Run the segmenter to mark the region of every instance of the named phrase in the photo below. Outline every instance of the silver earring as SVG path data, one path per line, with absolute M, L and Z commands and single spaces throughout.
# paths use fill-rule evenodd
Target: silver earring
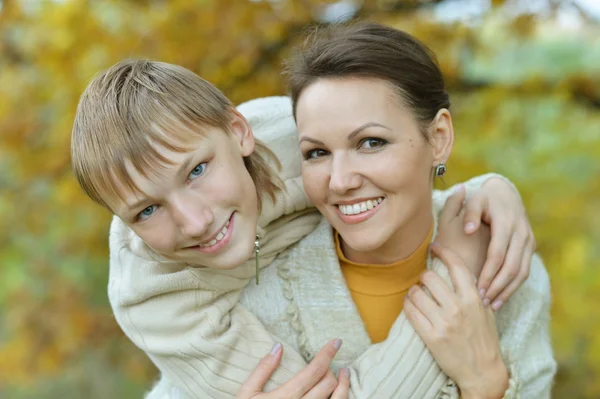
M 256 277 L 256 283 L 258 286 L 259 282 L 259 260 L 260 242 L 260 238 L 257 234 L 256 237 L 254 250 L 255 252 L 255 257 Z
M 444 175 L 446 173 L 447 169 L 446 165 L 444 163 L 440 163 L 440 164 L 436 166 L 435 171 L 435 176 L 440 177 Z

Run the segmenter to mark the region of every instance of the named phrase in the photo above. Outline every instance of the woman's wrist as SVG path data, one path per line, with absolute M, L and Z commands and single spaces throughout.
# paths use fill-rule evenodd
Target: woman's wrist
M 509 374 L 503 362 L 501 360 L 498 365 L 488 370 L 477 378 L 475 383 L 464 386 L 458 385 L 461 392 L 461 399 L 502 399 L 506 391 L 509 387 Z

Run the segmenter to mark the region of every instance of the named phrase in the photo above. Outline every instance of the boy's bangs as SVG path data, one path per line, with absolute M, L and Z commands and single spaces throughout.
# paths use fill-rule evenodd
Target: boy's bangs
M 154 119 L 147 118 L 134 114 L 130 115 L 129 122 L 135 126 L 130 126 L 129 132 L 147 132 L 143 134 L 133 134 L 119 135 L 117 140 L 110 145 L 98 148 L 98 169 L 89 175 L 96 181 L 89 182 L 98 189 L 98 198 L 116 198 L 125 202 L 124 191 L 139 194 L 144 194 L 142 190 L 135 182 L 131 175 L 132 170 L 147 180 L 159 177 L 164 169 L 174 164 L 172 160 L 164 156 L 160 150 L 164 149 L 170 152 L 181 153 L 188 152 L 195 148 L 191 144 L 191 137 L 205 136 L 205 124 L 191 122 L 185 115 L 175 115 L 170 112 L 159 112 Z

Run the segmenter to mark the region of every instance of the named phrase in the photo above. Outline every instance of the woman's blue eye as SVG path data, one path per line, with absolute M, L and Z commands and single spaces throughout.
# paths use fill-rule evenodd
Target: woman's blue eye
M 310 159 L 314 159 L 322 157 L 327 155 L 327 153 L 325 150 L 319 149 L 316 149 L 306 152 L 305 157 L 305 159 L 309 160 Z
M 190 173 L 188 177 L 191 180 L 196 178 L 204 174 L 204 171 L 205 173 L 207 163 L 205 162 L 198 164 Z
M 138 220 L 143 220 L 147 219 L 155 213 L 157 206 L 155 205 L 151 205 L 140 212 L 137 217 Z
M 375 138 L 367 138 L 361 142 L 361 147 L 367 149 L 373 149 L 381 147 L 386 144 L 386 141 L 381 139 Z

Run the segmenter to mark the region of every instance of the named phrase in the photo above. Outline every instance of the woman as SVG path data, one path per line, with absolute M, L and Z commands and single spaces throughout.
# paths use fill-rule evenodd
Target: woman
M 311 201 L 327 220 L 287 254 L 291 259 L 298 253 L 307 253 L 316 242 L 323 249 L 321 259 L 335 259 L 297 272 L 292 286 L 300 287 L 318 277 L 327 280 L 327 285 L 292 290 L 291 301 L 299 303 L 298 317 L 303 323 L 295 330 L 313 339 L 308 346 L 319 346 L 323 339 L 307 331 L 317 318 L 313 308 L 335 306 L 344 324 L 331 332 L 342 338 L 352 336 L 357 346 L 366 345 L 390 326 L 379 323 L 386 318 L 396 319 L 403 306 L 388 306 L 393 294 L 400 291 L 398 281 L 410 286 L 399 321 L 405 316 L 428 347 L 439 366 L 457 383 L 464 397 L 504 397 L 549 398 L 555 367 L 548 331 L 550 294 L 548 276 L 540 259 L 534 255 L 529 278 L 497 315 L 498 338 L 492 314 L 479 301 L 476 287 L 461 258 L 438 246 L 434 250 L 449 266 L 455 291 L 441 262 L 427 262 L 425 249 L 436 233 L 443 218 L 437 219 L 435 194 L 432 201 L 433 177 L 441 174 L 452 150 L 454 136 L 448 96 L 441 73 L 430 51 L 415 38 L 399 30 L 371 23 L 326 28 L 315 32 L 305 49 L 294 58 L 288 69 L 294 113 L 297 123 L 301 153 L 304 188 Z M 406 367 L 414 385 L 443 387 L 426 374 L 435 362 L 424 353 L 410 354 L 413 344 L 406 344 L 405 352 L 413 361 L 401 363 L 391 354 L 384 354 L 378 361 L 393 368 Z M 347 297 L 332 303 L 321 297 L 314 299 L 325 286 L 332 292 L 345 291 Z M 273 334 L 290 337 L 290 329 L 274 328 Z M 394 393 L 382 387 L 380 397 L 393 397 Z M 366 335 L 360 333 L 361 320 L 366 325 Z M 349 296 L 355 301 L 356 309 L 341 302 L 351 302 Z M 251 310 L 261 318 L 260 310 L 248 304 Z M 415 340 L 411 331 L 406 333 L 406 341 Z M 420 253 L 426 256 L 411 263 L 411 259 Z M 462 354 L 447 356 L 450 348 Z M 396 322 L 390 332 L 403 327 Z M 532 254 L 526 250 L 522 256 L 529 259 Z M 379 313 L 378 321 L 371 318 L 372 313 Z M 413 283 L 416 276 L 423 287 Z M 318 322 L 328 315 L 319 315 Z
M 320 218 L 302 191 L 294 126 L 288 100 L 274 99 L 271 104 L 250 104 L 243 108 L 251 123 L 246 120 L 217 89 L 185 69 L 166 64 L 142 61 L 126 61 L 118 64 L 93 80 L 81 99 L 73 133 L 73 165 L 80 183 L 91 197 L 115 213 L 110 239 L 111 257 L 109 296 L 118 322 L 134 343 L 147 352 L 163 373 L 189 395 L 197 397 L 234 395 L 260 357 L 276 341 L 246 308 L 237 304 L 243 289 L 254 276 L 255 259 L 245 262 L 253 249 L 256 232 L 260 237 L 259 267 L 270 265 L 277 256 L 278 268 L 266 268 L 267 273 L 292 265 L 285 260 L 285 250 L 315 228 Z M 289 345 L 281 367 L 271 380 L 270 388 L 289 380 L 296 386 L 306 384 L 306 379 L 295 377 L 307 364 Z M 275 162 L 269 163 L 268 151 L 254 142 L 252 128 L 260 133 L 284 164 L 280 177 L 287 190 L 278 190 L 277 179 L 269 173 Z M 370 349 L 351 368 L 353 375 L 363 377 L 362 370 L 395 342 L 391 341 Z M 503 195 L 514 209 L 520 209 L 518 196 L 493 189 L 490 181 L 481 190 L 484 200 Z M 307 389 L 320 389 L 331 378 L 319 362 L 313 361 L 306 370 L 321 370 L 321 378 Z M 516 224 L 496 218 L 491 223 L 505 226 L 508 233 L 498 235 L 508 238 Z M 335 341 L 325 349 L 326 357 L 339 348 L 339 341 Z M 471 181 L 470 188 L 478 188 L 486 179 Z M 370 389 L 369 378 L 365 378 L 364 391 Z M 436 379 L 446 379 L 436 371 Z

